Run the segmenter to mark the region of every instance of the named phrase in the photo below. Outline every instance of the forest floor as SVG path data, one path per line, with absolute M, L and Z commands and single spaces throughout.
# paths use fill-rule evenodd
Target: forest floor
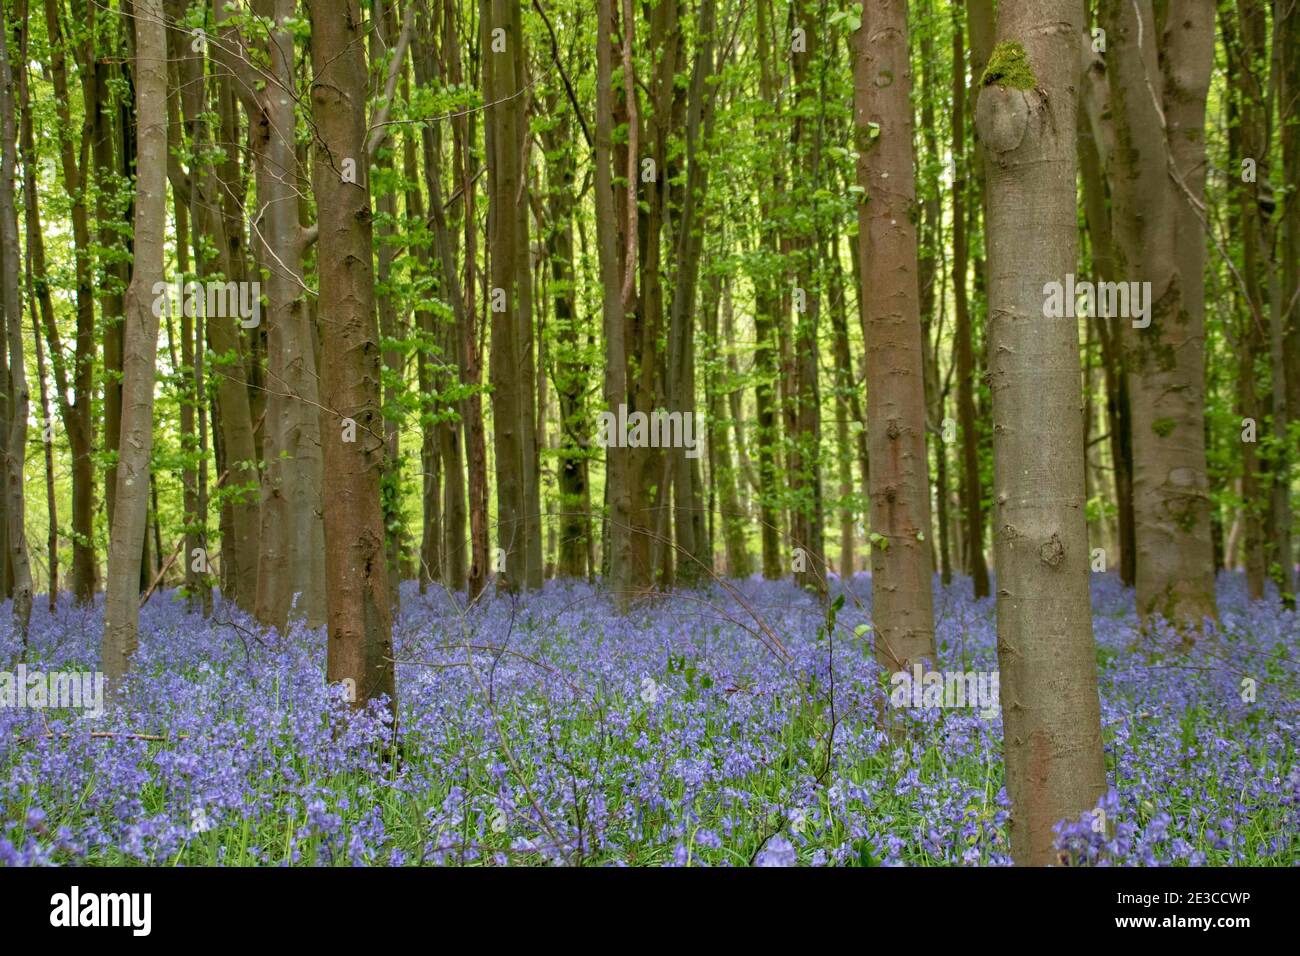
M 223 606 L 206 622 L 173 593 L 156 593 L 141 614 L 141 643 L 128 704 L 96 720 L 71 710 L 0 707 L 0 864 L 303 864 L 924 865 L 1009 863 L 1000 712 L 995 707 L 895 707 L 870 650 L 870 578 L 858 575 L 842 608 L 829 613 L 789 583 L 752 580 L 663 597 L 621 616 L 588 584 L 549 582 L 541 593 L 487 601 L 464 614 L 446 594 L 404 587 L 396 628 L 399 728 L 395 735 L 385 708 L 349 717 L 340 688 L 326 689 L 324 632 L 298 627 L 276 636 Z M 1111 575 L 1094 575 L 1093 602 L 1109 792 L 1101 809 L 1061 831 L 1062 854 L 1074 864 L 1300 864 L 1300 618 L 1271 598 L 1247 603 L 1241 577 L 1220 576 L 1220 630 L 1185 652 L 1171 634 L 1138 635 L 1132 594 Z M 992 600 L 972 601 L 969 580 L 935 591 L 942 670 L 986 675 L 996 669 Z M 33 671 L 96 670 L 103 610 L 61 604 L 54 616 L 38 600 L 25 667 Z M 6 611 L 0 608 L 0 662 L 23 660 Z

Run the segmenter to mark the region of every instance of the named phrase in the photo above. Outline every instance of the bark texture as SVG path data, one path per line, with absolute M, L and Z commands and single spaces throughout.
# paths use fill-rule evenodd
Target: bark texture
M 1108 165 L 1113 196 L 1116 279 L 1150 283 L 1150 326 L 1137 329 L 1131 320 L 1120 319 L 1130 398 L 1138 612 L 1144 618 L 1159 614 L 1181 626 L 1199 627 L 1203 618 L 1216 616 L 1205 439 L 1204 262 L 1205 110 L 1214 50 L 1214 5 L 1202 0 L 1171 0 L 1158 20 L 1151 0 L 1103 0 L 1102 23 L 1107 32 L 1111 114 L 1115 125 L 1115 149 Z
M 363 43 L 365 30 L 357 1 L 313 0 L 307 4 L 311 20 L 312 104 L 316 135 L 312 182 L 318 208 L 320 277 L 318 314 L 321 342 L 321 391 L 329 406 L 321 421 L 324 462 L 326 593 L 328 635 L 327 678 L 330 683 L 351 681 L 357 708 L 384 694 L 395 711 L 391 613 L 380 485 L 384 451 L 383 421 L 380 404 L 380 346 L 375 312 L 371 206 L 366 153 L 366 68 Z M 345 165 L 356 175 L 344 175 Z
M 1075 320 L 1044 317 L 1044 300 L 1049 283 L 1064 283 L 1077 261 L 1076 120 L 1081 6 L 1074 0 L 1003 0 L 998 11 L 997 40 L 978 100 L 977 119 L 985 151 L 990 319 L 988 357 L 993 408 L 994 522 L 998 647 L 1013 858 L 1022 866 L 1053 863 L 1054 824 L 1093 808 L 1106 788 L 1089 594 L 1089 551 L 1085 513 L 1084 440 L 1080 396 L 1079 334 Z
M 913 127 L 906 5 L 900 0 L 862 0 L 862 26 L 855 34 L 854 80 L 859 182 L 867 196 L 858 213 L 867 373 L 867 403 L 873 623 L 876 659 L 890 671 L 905 670 L 920 659 L 935 660 L 931 551 L 925 536 L 931 527 L 922 338 L 919 303 Z
M 125 297 L 126 323 L 124 334 L 121 446 L 117 471 L 116 502 L 110 539 L 101 663 L 110 691 L 119 687 L 138 644 L 139 581 L 149 502 L 149 485 L 159 313 L 154 307 L 154 285 L 163 281 L 166 188 L 167 112 L 166 32 L 161 0 L 139 0 L 135 9 L 135 86 L 138 122 L 138 162 L 134 225 L 134 271 Z

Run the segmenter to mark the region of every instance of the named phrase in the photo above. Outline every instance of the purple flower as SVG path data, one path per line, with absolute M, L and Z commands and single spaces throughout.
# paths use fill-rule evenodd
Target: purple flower
M 796 865 L 796 852 L 794 846 L 785 838 L 778 833 L 770 839 L 757 857 L 755 865 L 761 867 L 790 867 Z

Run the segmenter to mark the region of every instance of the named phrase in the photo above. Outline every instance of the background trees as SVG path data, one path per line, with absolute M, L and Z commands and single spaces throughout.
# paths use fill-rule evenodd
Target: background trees
M 1100 20 L 1108 38 L 1107 72 L 1115 142 L 1108 165 L 1113 203 L 1112 236 L 1117 275 L 1139 275 L 1152 289 L 1150 328 L 1125 323 L 1121 331 L 1130 407 L 1134 467 L 1133 492 L 1138 602 L 1141 614 L 1157 613 L 1184 624 L 1199 625 L 1201 618 L 1215 615 L 1204 419 L 1205 112 L 1214 48 L 1213 6 L 1198 2 L 1171 3 L 1158 24 L 1153 3 L 1102 2 Z

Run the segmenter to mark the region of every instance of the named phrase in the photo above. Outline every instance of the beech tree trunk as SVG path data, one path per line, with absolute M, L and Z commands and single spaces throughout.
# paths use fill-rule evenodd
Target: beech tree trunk
M 854 479 L 854 461 L 861 463 L 865 460 L 866 437 L 860 417 L 860 406 L 850 352 L 844 282 L 838 256 L 838 239 L 833 239 L 830 246 L 830 269 L 829 310 L 831 318 L 835 358 L 836 434 L 840 504 L 840 556 L 838 570 L 841 577 L 848 581 L 856 571 L 856 520 L 858 511 L 859 489 L 867 486 L 869 479 L 867 469 L 862 469 L 860 486 Z
M 135 85 L 138 123 L 137 138 L 138 155 L 134 225 L 134 269 L 125 299 L 126 325 L 124 332 L 121 447 L 118 461 L 116 503 L 110 539 L 101 663 L 110 691 L 119 687 L 138 645 L 139 581 L 148 509 L 159 310 L 154 309 L 154 285 L 163 281 L 166 204 L 167 108 L 166 30 L 161 0 L 138 0 L 135 9 Z
M 797 287 L 803 291 L 791 317 L 790 393 L 788 397 L 789 435 L 788 477 L 791 491 L 791 544 L 804 552 L 795 566 L 795 582 L 823 598 L 827 591 L 824 533 L 824 509 L 820 470 L 821 437 L 818 330 L 823 299 L 819 265 L 820 244 L 815 217 L 790 238 Z M 804 44 L 791 53 L 796 104 L 791 132 L 792 164 L 814 204 L 821 184 L 823 136 L 827 65 L 817 7 L 809 0 L 801 0 L 792 11 L 795 24 L 803 30 Z
M 1289 395 L 1300 397 L 1300 302 L 1300 190 L 1288 190 L 1282 200 L 1283 210 L 1270 225 L 1275 235 L 1269 245 L 1276 250 L 1269 283 L 1269 323 L 1270 363 L 1273 377 L 1271 403 L 1273 434 L 1278 452 L 1272 475 L 1272 562 L 1275 567 L 1275 578 L 1285 605 L 1294 609 L 1300 583 L 1297 579 L 1293 533 L 1293 510 L 1290 497 L 1291 477 L 1297 458 L 1296 449 L 1289 444 L 1289 423 L 1300 417 L 1300 403 L 1290 402 Z M 1300 15 L 1283 0 L 1274 0 L 1272 76 L 1271 85 L 1279 97 L 1281 162 L 1272 165 L 1280 168 L 1283 181 L 1291 184 L 1300 183 Z
M 502 0 L 489 0 L 484 5 L 484 80 L 490 209 L 489 234 L 491 337 L 489 374 L 492 386 L 493 430 L 497 483 L 497 540 L 506 557 L 504 575 L 498 578 L 499 586 L 508 591 L 542 586 L 542 539 L 540 517 L 538 446 L 536 435 L 536 381 L 532 322 L 528 219 L 528 184 L 523 165 L 527 128 L 524 101 L 524 42 L 519 5 Z
M 1158 614 L 1183 627 L 1198 629 L 1203 619 L 1217 617 L 1205 443 L 1204 284 L 1205 228 L 1197 204 L 1203 204 L 1205 177 L 1205 110 L 1214 50 L 1214 5 L 1201 0 L 1171 0 L 1161 16 L 1159 32 L 1152 0 L 1102 0 L 1102 23 L 1107 32 L 1111 114 L 1115 124 L 1115 150 L 1107 166 L 1111 175 L 1117 280 L 1150 282 L 1150 326 L 1142 329 L 1121 317 L 1132 418 L 1137 603 L 1142 619 Z
M 957 389 L 957 405 L 962 461 L 960 497 L 966 534 L 967 570 L 972 579 L 974 597 L 978 599 L 990 596 L 989 576 L 984 554 L 982 493 L 978 452 L 979 435 L 974 403 L 975 375 L 972 326 L 967 290 L 967 271 L 969 252 L 966 218 L 966 200 L 967 196 L 965 51 L 960 16 L 954 16 L 953 33 L 953 109 L 952 160 L 955 172 L 952 185 L 953 203 L 953 276 L 955 320 L 954 330 Z
M 477 598 L 485 588 L 489 569 L 488 484 L 487 479 L 486 438 L 480 389 L 482 364 L 475 297 L 476 265 L 475 187 L 471 173 L 471 156 L 474 133 L 473 116 L 465 116 L 455 125 L 457 165 L 464 208 L 464 255 L 465 271 L 463 315 L 458 321 L 456 330 L 463 383 L 472 389 L 460 408 L 464 424 L 468 485 L 467 493 L 470 531 L 470 557 L 466 588 L 470 600 Z M 455 44 L 450 44 L 452 55 L 452 81 L 460 82 L 461 74 Z M 448 523 L 448 551 L 460 545 L 461 541 L 451 536 L 454 526 Z M 431 205 L 437 206 L 431 192 Z
M 777 408 L 777 382 L 779 374 L 778 326 L 781 309 L 781 298 L 772 278 L 762 275 L 755 278 L 754 330 L 755 401 L 756 421 L 754 440 L 758 465 L 758 497 L 763 578 L 773 581 L 784 577 L 790 559 L 783 543 L 783 527 L 778 474 L 781 439 Z M 771 0 L 756 0 L 756 15 L 760 98 L 766 103 L 776 103 L 778 95 L 778 81 L 773 64 L 776 55 L 771 44 Z M 764 225 L 759 241 L 760 249 L 769 254 L 776 254 L 777 237 L 771 223 L 785 187 L 781 163 L 773 163 L 770 191 L 764 182 L 762 206 Z M 755 133 L 760 136 L 774 135 L 769 127 L 759 125 Z
M 606 351 L 603 387 L 606 409 L 617 415 L 619 405 L 628 401 L 623 283 L 619 267 L 619 234 L 613 178 L 614 97 L 611 87 L 613 51 L 612 30 L 614 17 L 611 0 L 598 0 L 594 197 L 602 311 Z M 626 604 L 638 579 L 633 551 L 631 449 L 612 442 L 606 449 L 606 533 L 603 559 L 608 584 L 620 605 Z
M 380 340 L 391 344 L 402 337 L 393 281 L 396 258 L 397 182 L 393 176 L 393 151 L 389 141 L 390 128 L 385 124 L 396 89 L 397 76 L 402 72 L 410 31 L 406 28 L 398 38 L 393 3 L 381 0 L 373 5 L 372 28 L 369 36 L 372 72 L 382 93 L 372 118 L 367 144 L 368 158 L 378 172 L 377 180 L 389 183 L 373 200 L 379 223 L 376 230 L 377 248 L 376 295 Z M 384 415 L 385 456 L 381 492 L 389 569 L 389 593 L 394 615 L 400 611 L 400 585 L 405 532 L 401 503 L 401 481 L 400 412 L 396 411 L 398 386 L 403 376 L 403 358 L 396 348 L 386 344 L 382 353 L 382 408 L 387 410 Z
M 989 291 L 989 367 L 993 409 L 998 649 L 1013 858 L 1023 866 L 1053 863 L 1054 824 L 1093 808 L 1106 787 L 1091 619 L 1078 330 L 1075 320 L 1044 317 L 1047 283 L 1064 283 L 1077 263 L 1076 122 L 1081 7 L 1076 0 L 1003 0 L 999 3 L 996 46 L 978 98 L 977 120 L 985 150 Z
M 906 7 L 902 0 L 862 0 L 862 27 L 855 33 L 854 80 L 859 182 L 867 197 L 858 209 L 864 332 L 867 360 L 867 421 L 871 465 L 869 479 L 873 621 L 876 659 L 890 671 L 904 670 L 923 659 L 935 662 L 931 551 L 925 537 L 931 527 L 926 433 L 922 330 L 919 310 L 913 122 Z
M 90 239 L 84 189 L 85 170 L 80 168 L 73 144 L 72 121 L 69 107 L 65 45 L 59 5 L 55 0 L 44 0 L 50 47 L 51 75 L 60 126 L 60 162 L 64 187 L 71 200 L 70 216 L 72 223 L 76 284 L 76 324 L 74 362 L 71 370 L 73 402 L 60 402 L 72 457 L 72 522 L 73 560 L 71 572 L 71 589 L 78 604 L 92 601 L 97 582 L 94 530 L 94 503 L 93 426 L 91 411 L 95 356 L 95 323 L 90 254 Z M 57 333 L 50 343 L 52 355 L 57 347 Z
M 582 359 L 583 320 L 578 309 L 574 252 L 575 161 L 570 141 L 575 132 L 567 107 L 556 95 L 549 106 L 556 120 L 541 133 L 546 150 L 548 188 L 546 198 L 550 227 L 546 237 L 555 328 L 554 361 L 559 417 L 558 478 L 558 543 L 557 574 L 564 577 L 585 578 L 591 530 L 587 427 L 587 368 Z
M 933 74 L 936 58 L 933 31 L 927 30 L 919 33 L 920 75 L 919 139 L 921 144 L 917 167 L 924 199 L 919 201 L 918 256 L 919 311 L 922 328 L 924 382 L 927 404 L 927 433 L 940 436 L 934 447 L 934 514 L 938 535 L 929 534 L 932 568 L 937 565 L 942 587 L 950 586 L 952 578 L 948 482 L 948 442 L 942 438 L 950 388 L 952 361 L 946 377 L 941 368 L 941 339 L 945 314 L 944 275 L 939 266 L 944 240 L 941 191 L 930 170 L 940 161 L 934 109 Z
M 272 29 L 252 43 L 225 22 L 229 15 L 226 0 L 217 0 L 217 21 L 223 37 L 213 48 L 238 81 L 234 86 L 249 116 L 250 142 L 255 161 L 256 211 L 252 218 L 254 252 L 264 275 L 266 350 L 266 412 L 262 433 L 263 470 L 260 488 L 255 614 L 260 622 L 283 630 L 292 610 L 314 628 L 325 620 L 323 510 L 321 497 L 322 463 L 319 385 L 303 276 L 301 230 L 295 196 L 300 180 L 295 145 L 295 70 L 292 35 L 284 22 L 294 14 L 295 0 L 259 0 L 257 12 L 272 19 Z
M 330 683 L 351 682 L 357 709 L 383 694 L 392 710 L 396 709 L 391 614 L 380 485 L 384 451 L 383 419 L 380 406 L 380 350 L 375 312 L 371 206 L 366 149 L 366 73 L 363 20 L 357 0 L 308 0 L 311 23 L 312 103 L 316 134 L 312 181 L 318 209 L 320 274 L 318 314 L 321 342 L 321 392 L 330 407 L 322 415 L 325 517 L 324 522 L 328 646 L 326 678 Z
M 439 389 L 445 388 L 449 378 L 444 369 L 454 365 L 454 325 L 438 322 L 433 310 L 416 306 L 413 317 L 414 335 L 421 340 L 416 355 L 417 376 L 416 382 L 420 398 L 421 534 L 416 572 L 420 593 L 425 593 L 429 584 L 442 582 L 444 577 L 442 449 L 439 438 L 450 433 L 459 452 L 458 432 L 453 422 L 443 420 L 445 410 L 435 394 L 435 364 L 441 367 L 436 378 Z M 427 219 L 416 157 L 417 138 L 433 135 L 435 130 L 406 128 L 402 138 L 405 214 L 409 230 L 422 228 Z M 413 250 L 419 265 L 417 276 L 434 278 L 430 245 L 420 242 Z M 431 41 L 425 58 L 413 56 L 413 67 L 419 83 L 432 57 Z M 419 11 L 415 27 L 418 36 L 431 36 L 428 13 Z M 402 75 L 402 99 L 410 100 L 410 80 Z M 460 555 L 463 568 L 464 552 L 462 544 Z M 461 499 L 463 516 L 463 489 Z
M 17 162 L 17 101 L 14 70 L 9 51 L 9 36 L 4 14 L 0 10 L 0 304 L 3 308 L 8 356 L 8 376 L 5 415 L 9 423 L 4 463 L 5 517 L 9 567 L 12 580 L 12 613 L 14 630 L 26 645 L 32 606 L 32 581 L 25 534 L 25 462 L 29 407 L 29 396 L 23 349 L 23 310 L 20 296 L 18 226 L 14 191 Z
M 1112 218 L 1104 164 L 1113 150 L 1113 122 L 1110 115 L 1104 55 L 1093 52 L 1090 30 L 1083 30 L 1084 75 L 1081 80 L 1081 108 L 1079 122 L 1079 162 L 1094 281 L 1116 281 Z M 1123 372 L 1122 334 L 1114 319 L 1095 315 L 1091 320 L 1101 345 L 1101 362 L 1105 384 L 1108 439 L 1113 475 L 1120 578 L 1125 585 L 1133 587 L 1136 577 L 1136 551 L 1133 506 L 1131 418 L 1127 376 Z
M 1284 304 L 1281 317 L 1286 378 L 1285 387 L 1288 420 L 1300 420 L 1300 190 L 1286 192 L 1282 215 L 1282 240 L 1279 253 L 1282 266 L 1282 286 L 1279 301 Z M 1274 0 L 1275 42 L 1280 62 L 1278 98 L 1279 110 L 1279 134 L 1282 156 L 1282 180 L 1289 184 L 1300 183 L 1300 18 L 1287 0 Z M 1294 555 L 1287 558 L 1294 565 Z
M 51 612 L 55 611 L 59 586 L 59 561 L 57 504 L 55 490 L 53 415 L 48 393 L 44 342 L 42 327 L 52 327 L 55 321 L 48 279 L 36 178 L 36 158 L 29 84 L 27 4 L 19 3 L 14 32 L 19 36 L 19 45 L 15 65 L 11 65 L 16 80 L 20 118 L 20 153 L 22 157 L 25 224 L 25 269 L 28 300 L 31 309 L 42 421 L 47 513 L 49 524 L 47 541 L 48 583 L 48 605 Z
M 1262 275 L 1267 259 L 1257 191 L 1259 175 L 1267 179 L 1267 166 L 1257 172 L 1254 183 L 1243 182 L 1236 175 L 1229 191 L 1236 207 L 1232 216 L 1242 248 L 1241 274 L 1245 287 L 1235 286 L 1232 296 L 1238 319 L 1232 341 L 1237 367 L 1236 409 L 1239 419 L 1234 428 L 1240 442 L 1242 539 L 1243 559 L 1249 600 L 1263 599 L 1267 577 L 1267 524 L 1271 481 L 1258 443 L 1266 433 L 1257 384 L 1257 359 L 1265 349 L 1267 279 Z M 1232 7 L 1224 6 L 1219 11 L 1228 66 L 1235 80 L 1227 92 L 1229 155 L 1267 163 L 1268 146 L 1265 140 L 1264 97 L 1254 74 L 1263 41 L 1261 34 L 1264 26 L 1254 5 L 1243 0 Z M 1249 425 L 1255 432 L 1250 441 L 1240 432 Z
M 736 464 L 730 437 L 731 429 L 727 400 L 734 381 L 730 367 L 721 357 L 729 348 L 733 318 L 728 278 L 716 273 L 707 279 L 703 309 L 708 350 L 715 359 L 707 366 L 711 373 L 706 376 L 706 408 L 710 458 L 710 478 L 716 489 L 716 506 L 719 517 L 725 557 L 725 574 L 734 578 L 747 578 L 752 572 L 752 563 L 745 542 L 748 518 L 738 492 L 738 484 L 743 478 Z
M 217 309 L 220 314 L 204 315 L 202 322 L 215 357 L 213 371 L 216 381 L 216 418 L 219 425 L 223 457 L 218 462 L 218 471 L 229 471 L 226 484 L 240 490 L 222 503 L 221 539 L 222 591 L 243 609 L 253 613 L 258 585 L 259 519 L 255 495 L 259 481 L 256 464 L 258 454 L 248 386 L 248 357 L 244 354 L 237 317 L 225 314 L 228 309 Z M 213 106 L 207 91 L 205 56 L 202 46 L 197 51 L 183 34 L 177 40 L 181 109 L 189 140 L 189 179 L 184 183 L 178 182 L 179 170 L 172 166 L 173 189 L 189 189 L 195 276 L 200 283 L 245 281 L 241 240 L 229 232 L 232 217 L 226 209 L 227 191 L 238 178 L 237 171 L 227 167 L 223 172 L 214 167 L 208 115 Z
M 1265 575 L 1272 577 L 1284 602 L 1294 605 L 1289 464 L 1294 452 L 1288 447 L 1286 395 L 1287 381 L 1282 316 L 1285 309 L 1274 252 L 1279 247 L 1272 184 L 1277 167 L 1271 136 L 1271 92 L 1280 88 L 1283 61 L 1281 47 L 1269 58 L 1266 8 L 1260 0 L 1240 0 L 1232 7 L 1219 7 L 1228 67 L 1235 80 L 1229 87 L 1229 130 L 1233 158 L 1252 159 L 1258 164 L 1253 178 L 1234 177 L 1233 188 L 1237 199 L 1246 296 L 1245 327 L 1237 348 L 1242 374 L 1239 379 L 1242 416 L 1256 419 L 1256 443 L 1242 443 L 1243 506 L 1246 511 L 1247 580 L 1252 597 L 1263 596 Z M 1267 355 L 1272 385 L 1267 403 L 1257 394 L 1256 356 Z M 1271 436 L 1276 444 L 1255 448 L 1266 439 L 1265 412 L 1271 419 Z
M 712 0 L 700 0 L 697 22 L 696 51 L 692 68 L 684 134 L 685 141 L 686 183 L 676 227 L 676 249 L 677 271 L 671 299 L 669 360 L 667 371 L 669 408 L 695 419 L 695 297 L 704 242 L 705 221 L 702 208 L 708 183 L 707 167 L 701 162 L 701 150 L 713 131 L 712 88 L 707 84 L 714 69 L 715 6 Z M 705 519 L 706 515 L 698 457 L 688 457 L 685 448 L 669 449 L 674 499 L 674 527 L 678 564 L 678 582 L 687 586 L 705 581 L 713 569 Z M 696 427 L 693 432 L 698 449 L 702 449 L 704 429 Z
M 453 179 L 459 174 L 466 223 L 465 246 L 466 279 L 463 284 L 457 271 L 455 244 L 449 227 L 442 189 L 443 170 L 441 140 L 437 129 L 421 129 L 421 144 L 434 236 L 434 248 L 441 270 L 441 283 L 452 309 L 453 321 L 439 332 L 432 313 L 421 313 L 422 330 L 442 344 L 443 363 L 460 369 L 431 376 L 440 389 L 453 389 L 457 384 L 471 389 L 469 396 L 452 404 L 460 416 L 469 468 L 469 511 L 472 545 L 469 565 L 465 551 L 466 493 L 459 433 L 453 422 L 439 421 L 431 454 L 439 456 L 444 483 L 442 541 L 425 541 L 425 574 L 433 570 L 428 554 L 441 546 L 443 558 L 439 565 L 444 583 L 453 593 L 467 587 L 471 602 L 484 589 L 488 567 L 486 447 L 481 408 L 480 373 L 473 295 L 473 220 L 474 190 L 468 174 L 466 141 L 473 136 L 468 117 L 461 115 L 452 120 L 456 162 Z M 450 61 L 444 66 L 451 83 L 461 82 L 458 40 L 449 11 L 445 26 L 444 56 Z M 433 81 L 435 60 L 430 49 L 421 54 L 419 44 L 412 62 L 417 82 L 424 85 Z M 422 14 L 418 21 L 423 36 L 426 21 Z
M 839 266 L 839 255 L 837 250 L 833 257 L 837 263 L 832 274 L 832 307 L 830 311 L 833 330 L 837 383 L 844 393 L 848 429 L 853 443 L 858 473 L 854 486 L 852 511 L 855 519 L 858 513 L 863 513 L 862 527 L 866 526 L 869 517 L 862 506 L 870 481 L 868 443 L 859 382 L 860 377 L 855 368 L 849 340 L 847 310 L 844 300 L 847 291 L 843 286 Z M 860 246 L 855 235 L 850 242 L 851 279 L 858 290 L 857 300 L 862 300 Z M 857 533 L 856 523 L 849 532 L 842 532 L 842 542 L 848 540 L 844 535 Z M 862 317 L 863 302 L 859 301 L 859 322 Z
M 670 405 L 674 361 L 671 325 L 665 322 L 665 233 L 672 223 L 670 204 L 673 172 L 668 144 L 684 97 L 678 83 L 678 65 L 682 56 L 676 3 L 658 3 L 648 16 L 648 37 L 641 41 L 652 67 L 641 82 L 636 75 L 636 3 L 623 0 L 622 47 L 624 78 L 624 106 L 632 134 L 623 156 L 629 187 L 625 194 L 624 215 L 629 237 L 636 233 L 624 263 L 625 277 L 634 279 L 623 288 L 629 297 L 624 313 L 630 317 L 628 365 L 632 391 L 628 409 L 650 413 Z M 650 577 L 643 584 L 664 591 L 672 588 L 676 562 L 672 500 L 675 454 L 668 449 L 642 446 L 632 452 L 637 556 Z M 645 102 L 640 104 L 637 88 L 645 89 Z M 645 216 L 638 215 L 639 206 L 645 206 Z M 639 296 L 635 278 L 639 266 Z
M 120 181 L 128 181 L 133 174 L 133 126 L 129 94 L 115 124 L 113 119 L 112 70 L 126 71 L 126 65 L 114 66 L 112 57 L 99 55 L 100 40 L 83 44 L 79 61 L 86 123 L 82 134 L 91 136 L 91 153 L 97 190 L 95 201 L 100 266 L 96 274 L 103 331 L 103 449 L 116 452 L 120 446 L 125 288 L 130 278 L 132 237 L 117 226 L 129 214 L 114 197 Z M 114 511 L 117 468 L 111 464 L 103 470 L 105 508 L 110 528 Z M 84 5 L 88 35 L 97 35 L 100 14 L 107 11 L 95 2 Z M 109 17 L 108 36 L 115 42 L 118 28 L 129 34 L 132 28 L 129 19 L 121 18 L 121 27 Z

